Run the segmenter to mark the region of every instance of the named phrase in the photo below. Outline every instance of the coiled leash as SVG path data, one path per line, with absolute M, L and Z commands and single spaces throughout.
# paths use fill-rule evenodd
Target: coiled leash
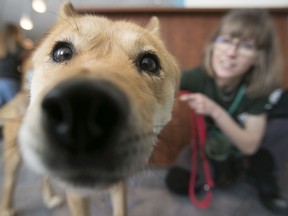
M 192 150 L 191 173 L 189 187 L 189 196 L 192 204 L 199 208 L 208 208 L 210 205 L 212 197 L 212 191 L 211 191 L 214 186 L 214 182 L 211 175 L 211 171 L 209 163 L 205 153 L 206 131 L 206 126 L 204 117 L 195 113 L 192 109 L 191 111 L 190 118 L 191 118 L 192 140 L 191 145 L 192 143 Z M 197 198 L 195 190 L 196 188 L 196 182 L 198 162 L 198 157 L 199 157 L 203 167 L 205 180 L 204 189 L 206 193 L 201 200 Z M 182 95 L 190 92 L 184 91 L 179 92 Z
M 211 191 L 214 186 L 214 182 L 211 175 L 211 171 L 209 162 L 206 156 L 205 150 L 206 134 L 206 127 L 204 117 L 195 113 L 195 112 L 191 111 L 192 143 L 192 162 L 191 167 L 192 167 L 190 180 L 189 191 L 189 196 L 191 201 L 196 207 L 203 208 L 208 208 L 210 205 L 212 197 L 212 191 Z M 195 192 L 196 186 L 197 169 L 198 165 L 197 162 L 202 161 L 202 166 L 204 170 L 204 176 L 205 180 L 204 189 L 206 194 L 204 196 L 201 200 L 198 199 Z M 200 157 L 200 160 L 197 158 Z
M 190 116 L 191 120 L 192 138 L 192 155 L 191 174 L 189 188 L 189 196 L 191 201 L 196 207 L 203 208 L 208 208 L 210 205 L 212 197 L 212 191 L 211 191 L 215 184 L 211 175 L 211 171 L 209 162 L 207 158 L 205 147 L 207 135 L 206 132 L 206 126 L 204 116 L 196 114 L 192 109 Z M 206 193 L 201 200 L 197 198 L 195 190 L 196 188 L 196 181 L 197 173 L 198 161 L 202 161 L 202 166 L 204 170 L 204 177 L 205 179 L 204 190 Z M 233 114 L 239 105 L 244 96 L 246 89 L 246 85 L 241 85 L 233 102 L 229 108 L 227 113 Z M 191 93 L 188 91 L 181 91 L 180 93 L 181 95 Z

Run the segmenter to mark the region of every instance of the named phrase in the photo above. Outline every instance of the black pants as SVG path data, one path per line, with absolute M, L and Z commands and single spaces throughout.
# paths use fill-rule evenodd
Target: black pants
M 252 183 L 253 183 L 259 190 L 261 186 L 261 191 L 265 193 L 266 192 L 273 192 L 271 191 L 277 192 L 278 188 L 276 178 L 274 175 L 275 169 L 275 162 L 270 152 L 264 149 L 260 149 L 257 153 L 250 158 L 250 168 L 248 174 L 248 176 Z
M 271 154 L 267 150 L 261 149 L 255 154 L 251 157 L 243 158 L 238 158 L 232 157 L 227 160 L 220 162 L 212 161 L 211 164 L 215 173 L 213 177 L 217 186 L 222 188 L 226 188 L 230 186 L 245 175 L 252 179 L 256 186 L 257 185 L 261 184 L 261 185 L 265 184 L 268 190 L 275 190 L 276 184 L 275 178 L 273 174 L 275 167 L 273 158 Z M 189 188 L 190 176 L 191 172 L 178 166 L 173 166 L 168 172 L 166 178 L 166 184 L 169 190 L 174 193 L 181 195 L 188 195 Z M 202 189 L 200 188 L 196 188 L 196 191 Z

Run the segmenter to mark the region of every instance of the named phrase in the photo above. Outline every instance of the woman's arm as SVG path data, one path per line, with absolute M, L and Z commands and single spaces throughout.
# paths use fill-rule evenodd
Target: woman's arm
M 188 104 L 196 113 L 208 116 L 212 118 L 219 128 L 233 143 L 239 150 L 245 154 L 250 155 L 256 152 L 258 149 L 264 133 L 266 126 L 266 114 L 256 115 L 248 115 L 245 121 L 243 128 L 232 118 L 228 112 L 212 100 L 204 95 L 199 93 L 180 96 L 180 100 L 189 102 Z

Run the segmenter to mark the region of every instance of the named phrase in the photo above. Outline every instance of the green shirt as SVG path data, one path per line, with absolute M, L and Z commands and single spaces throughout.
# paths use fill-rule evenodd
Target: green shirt
M 241 86 L 240 84 L 236 89 L 229 93 L 230 97 L 230 100 L 224 100 L 223 93 L 221 95 L 219 90 L 216 85 L 215 80 L 208 75 L 201 66 L 190 70 L 183 71 L 181 79 L 180 88 L 182 90 L 186 90 L 186 91 L 202 93 L 207 96 L 221 106 L 227 111 L 231 105 L 236 97 L 236 96 Z M 249 114 L 254 115 L 258 115 L 266 112 L 265 106 L 268 102 L 268 95 L 264 97 L 259 97 L 251 98 L 244 93 L 244 95 L 241 100 L 234 113 L 230 115 L 242 126 L 245 121 L 245 117 Z M 216 127 L 212 119 L 207 117 L 206 119 L 208 130 Z

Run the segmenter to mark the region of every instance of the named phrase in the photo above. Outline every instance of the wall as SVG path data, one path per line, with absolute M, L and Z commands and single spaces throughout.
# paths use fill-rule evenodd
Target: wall
M 183 0 L 183 6 L 187 7 L 196 8 L 234 8 L 241 7 L 245 8 L 252 7 L 270 8 L 275 7 L 288 7 L 288 0 L 272 0 L 274 1 L 268 0 L 232 0 L 234 1 L 228 0 Z
M 83 9 L 79 11 L 104 15 L 112 19 L 125 19 L 132 20 L 143 26 L 146 25 L 150 17 L 154 15 L 159 17 L 161 24 L 161 30 L 162 37 L 168 48 L 177 60 L 181 69 L 194 67 L 201 63 L 202 53 L 203 47 L 212 31 L 218 23 L 223 15 L 229 10 L 225 9 L 203 9 L 157 8 L 124 8 L 120 9 L 102 8 L 96 9 Z M 154 165 L 168 165 L 172 163 L 181 148 L 190 142 L 190 133 L 188 109 L 184 104 L 180 104 L 175 108 L 173 118 L 169 124 L 164 130 L 159 137 L 159 141 L 151 160 Z M 284 59 L 288 60 L 288 8 L 284 9 L 271 9 L 270 11 L 280 39 L 281 49 Z M 282 87 L 288 88 L 288 65 L 286 60 L 285 65 L 285 72 L 283 76 L 283 80 Z
M 136 6 L 142 6 L 146 7 L 151 6 L 172 6 L 196 8 L 222 8 L 245 7 L 263 7 L 267 8 L 278 7 L 288 7 L 288 0 L 230 0 L 136 0 L 138 1 L 132 0 L 96 0 L 98 1 L 92 0 L 71 0 L 76 6 L 85 7 L 93 7 L 95 8 L 101 6 L 113 6 L 119 7 L 123 6 L 127 7 Z

